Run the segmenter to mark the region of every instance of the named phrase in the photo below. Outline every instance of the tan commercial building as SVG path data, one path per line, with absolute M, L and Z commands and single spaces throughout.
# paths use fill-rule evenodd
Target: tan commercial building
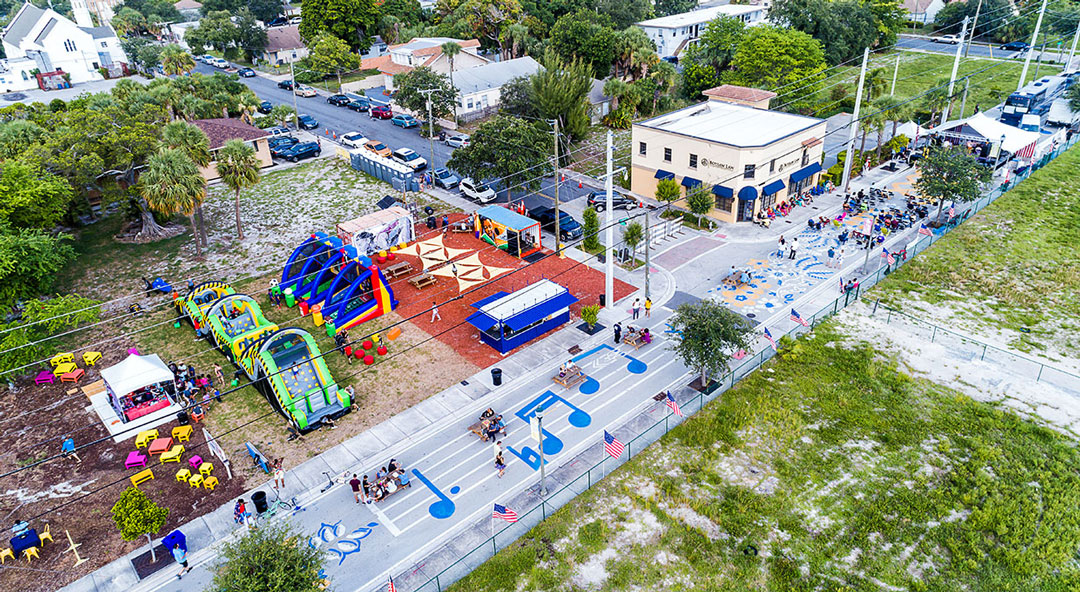
M 768 101 L 776 95 L 767 91 L 726 85 L 705 92 L 708 101 L 635 124 L 632 130 L 631 190 L 642 195 L 653 196 L 659 179 L 675 179 L 683 188 L 683 194 L 698 187 L 712 192 L 715 207 L 707 215 L 723 222 L 752 221 L 754 217 L 785 202 L 792 196 L 816 184 L 820 178 L 826 122 L 821 119 L 768 110 Z M 685 207 L 685 200 L 677 204 Z

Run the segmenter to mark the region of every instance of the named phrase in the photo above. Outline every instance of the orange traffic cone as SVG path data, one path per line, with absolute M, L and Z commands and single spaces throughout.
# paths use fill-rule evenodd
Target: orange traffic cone
M 583 185 L 581 181 L 579 180 L 578 188 L 580 189 L 583 188 Z
M 328 129 L 326 130 L 325 131 L 326 135 L 329 136 L 330 136 L 330 130 Z

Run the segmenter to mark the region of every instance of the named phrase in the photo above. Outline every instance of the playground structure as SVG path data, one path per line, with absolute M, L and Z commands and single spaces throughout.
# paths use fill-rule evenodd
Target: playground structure
M 286 304 L 290 307 L 299 302 L 303 312 L 312 309 L 320 311 L 328 326 L 328 334 L 332 335 L 341 330 L 349 329 L 394 309 L 398 303 L 381 270 L 374 264 L 369 256 L 359 251 L 356 246 L 343 244 L 342 240 L 319 232 L 304 240 L 290 256 L 283 270 L 278 288 L 284 295 Z
M 351 400 L 346 392 L 339 390 L 324 361 L 317 345 L 309 333 L 297 328 L 281 328 L 265 318 L 257 302 L 249 296 L 236 293 L 229 285 L 219 282 L 207 282 L 191 288 L 185 296 L 177 296 L 174 302 L 181 314 L 191 322 L 197 334 L 211 342 L 245 373 L 276 410 L 303 431 L 315 428 L 324 417 L 339 417 L 351 409 Z

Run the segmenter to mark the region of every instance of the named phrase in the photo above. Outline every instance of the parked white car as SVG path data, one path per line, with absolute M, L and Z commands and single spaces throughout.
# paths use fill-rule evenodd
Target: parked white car
M 210 65 L 220 69 L 224 69 L 229 67 L 229 62 L 221 58 L 216 57 L 211 60 Z
M 302 21 L 302 17 L 300 16 L 295 16 L 291 18 L 290 18 L 288 22 L 289 25 L 299 25 Z
M 341 136 L 341 142 L 344 146 L 352 148 L 360 148 L 369 141 L 361 132 L 349 132 Z
M 473 199 L 481 203 L 487 203 L 495 199 L 496 193 L 489 187 L 482 183 L 478 183 L 470 178 L 465 178 L 460 183 L 459 187 L 461 192 L 465 197 Z
M 445 141 L 446 145 L 454 148 L 467 147 L 470 143 L 470 139 L 468 135 L 463 134 L 459 134 L 448 137 Z
M 412 150 L 407 148 L 400 148 L 392 152 L 392 159 L 411 168 L 415 172 L 423 170 L 427 167 L 427 161 Z

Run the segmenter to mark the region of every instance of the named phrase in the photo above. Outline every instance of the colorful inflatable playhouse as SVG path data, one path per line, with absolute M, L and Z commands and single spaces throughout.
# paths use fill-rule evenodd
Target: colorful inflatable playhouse
M 542 249 L 540 223 L 515 211 L 499 205 L 488 205 L 474 212 L 474 225 L 477 238 L 518 257 L 525 257 Z
M 290 290 L 294 297 L 304 301 L 307 306 L 321 305 L 322 314 L 330 326 L 329 333 L 350 328 L 377 317 L 396 308 L 398 302 L 380 269 L 373 265 L 370 258 L 362 254 L 352 245 L 343 245 L 338 238 L 316 233 L 307 239 L 292 253 L 283 271 L 279 287 L 283 291 Z
M 212 343 L 232 360 L 243 371 L 274 407 L 302 431 L 315 428 L 324 416 L 337 417 L 349 411 L 351 406 L 349 395 L 337 387 L 313 338 L 305 331 L 295 328 L 281 328 L 266 319 L 256 301 L 249 296 L 236 293 L 229 285 L 209 281 L 190 290 L 187 295 L 176 297 L 176 306 L 192 324 L 198 334 Z

